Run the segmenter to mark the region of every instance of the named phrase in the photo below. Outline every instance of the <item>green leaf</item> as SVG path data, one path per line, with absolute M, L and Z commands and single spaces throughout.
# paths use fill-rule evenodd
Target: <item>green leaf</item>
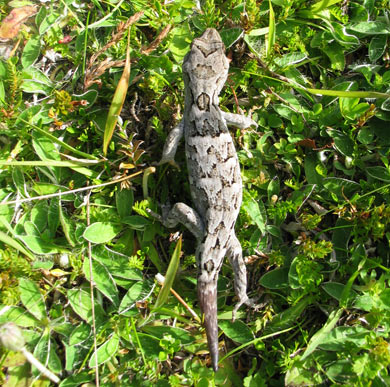
M 302 299 L 296 304 L 276 315 L 266 327 L 264 331 L 264 335 L 270 334 L 278 331 L 283 330 L 295 325 L 300 316 L 306 308 L 309 305 L 313 303 L 314 299 L 312 296 L 307 296 Z
M 316 89 L 308 88 L 304 88 L 302 89 L 312 94 L 326 96 L 341 97 L 356 98 L 354 97 L 361 98 L 386 98 L 390 97 L 390 94 L 386 93 L 382 93 L 371 91 L 352 91 L 336 90 Z
M 366 171 L 369 176 L 374 178 L 375 179 L 380 180 L 386 182 L 390 182 L 390 173 L 388 169 L 384 167 L 378 166 L 374 166 L 372 167 L 366 167 Z
M 306 178 L 308 183 L 311 184 L 321 184 L 323 178 L 318 173 L 316 169 L 316 168 L 318 161 L 315 154 L 311 152 L 307 154 L 304 162 L 304 166 Z
M 299 261 L 298 257 L 295 257 L 292 262 L 290 266 L 288 274 L 288 278 L 289 286 L 293 289 L 299 289 L 301 286 L 299 281 L 299 277 L 296 268 Z
M 24 176 L 23 170 L 21 167 L 17 166 L 14 168 L 12 168 L 12 178 L 15 186 L 20 194 L 26 197 L 28 196 L 26 188 L 26 184 Z
M 12 237 L 1 231 L 0 232 L 0 241 L 5 244 L 17 250 L 28 257 L 32 260 L 35 260 L 35 256 L 28 251 L 24 246 L 15 239 Z
M 30 217 L 33 224 L 36 226 L 40 233 L 41 233 L 46 229 L 48 218 L 48 205 L 46 201 L 40 201 L 32 208 Z
M 43 73 L 40 70 L 36 69 L 32 66 L 24 69 L 22 73 L 23 81 L 21 87 L 24 92 L 29 93 L 34 93 L 43 94 L 47 96 L 52 94 L 54 87 L 54 85 L 50 79 Z
M 329 58 L 331 62 L 331 67 L 332 69 L 341 71 L 344 69 L 345 65 L 345 59 L 344 50 L 342 46 L 338 43 L 334 41 L 329 44 L 326 47 L 323 51 Z
M 26 313 L 26 309 L 16 306 L 5 306 L 0 309 L 0 324 L 8 322 L 13 322 L 17 325 L 21 327 L 39 327 L 40 323 L 37 319 L 30 314 Z
M 330 351 L 343 351 L 349 343 L 354 344 L 358 348 L 363 347 L 366 342 L 366 337 L 368 337 L 370 333 L 369 330 L 361 326 L 340 326 L 334 328 L 329 334 L 323 337 L 324 341 L 319 343 L 319 348 Z
M 267 192 L 268 200 L 272 200 L 271 199 L 273 195 L 277 195 L 278 196 L 280 192 L 280 182 L 278 177 L 276 177 L 271 180 L 270 181 L 267 188 Z
M 360 185 L 354 181 L 342 178 L 332 177 L 323 179 L 323 186 L 331 193 L 338 196 L 342 201 L 346 196 L 349 197 L 354 193 L 360 190 Z
M 348 26 L 348 29 L 365 35 L 376 35 L 383 34 L 387 35 L 390 34 L 390 27 L 386 24 L 382 22 L 376 21 L 368 21 L 364 22 L 361 22 L 353 25 Z
M 47 32 L 53 25 L 55 25 L 60 16 L 58 13 L 53 12 L 49 12 L 44 18 L 43 17 L 43 14 L 40 15 L 40 20 L 42 17 L 44 19 L 40 22 L 39 29 L 39 33 L 41 36 Z
M 32 252 L 36 254 L 40 254 L 44 255 L 49 254 L 54 254 L 62 252 L 66 252 L 67 250 L 50 242 L 47 240 L 37 236 L 29 235 L 25 235 L 23 236 L 18 236 Z
M 78 387 L 81 385 L 88 385 L 88 382 L 93 383 L 93 376 L 88 373 L 90 372 L 80 372 L 82 373 L 75 374 L 63 379 L 59 385 L 59 387 Z M 70 370 L 66 369 L 67 371 L 71 371 L 75 368 L 73 366 Z
M 341 283 L 333 282 L 326 282 L 321 284 L 321 287 L 331 296 L 337 300 L 340 301 L 343 292 L 345 288 L 345 285 Z M 353 294 L 356 295 L 356 292 L 352 291 Z
M 41 44 L 40 43 L 40 37 L 38 36 L 32 36 L 27 42 L 24 48 L 21 59 L 22 66 L 25 68 L 30 66 L 35 63 L 40 53 Z
M 73 288 L 68 290 L 67 295 L 71 306 L 76 313 L 84 320 L 92 326 L 92 305 L 90 293 L 89 293 L 82 289 L 77 288 Z M 103 309 L 100 304 L 97 303 L 95 298 L 95 310 L 96 324 L 99 325 L 103 320 L 105 314 Z
M 369 58 L 371 62 L 375 62 L 376 61 L 382 57 L 386 49 L 387 45 L 387 36 L 385 35 L 375 35 L 371 40 L 369 46 Z
M 73 94 L 72 96 L 72 99 L 76 101 L 87 101 L 88 103 L 87 107 L 85 108 L 90 108 L 95 102 L 98 96 L 98 94 L 97 90 L 94 90 L 90 89 L 84 93 L 76 95 L 77 94 Z
M 45 330 L 42 335 L 39 341 L 35 347 L 33 353 L 35 358 L 39 360 L 43 364 L 47 366 L 50 370 L 56 373 L 60 373 L 62 371 L 62 367 L 61 362 L 55 350 L 55 346 L 54 342 L 50 340 L 50 332 L 47 330 Z M 41 374 L 39 370 L 32 366 L 32 372 L 35 377 L 39 376 Z
M 343 312 L 343 309 L 336 309 L 331 312 L 326 323 L 325 323 L 323 327 L 312 336 L 306 349 L 304 353 L 301 358 L 302 361 L 306 359 L 311 353 L 313 353 L 320 344 L 326 341 L 330 333 L 340 318 Z
M 162 351 L 162 347 L 159 345 L 160 341 L 161 340 L 157 338 L 149 335 L 149 334 L 138 333 L 138 338 L 143 352 L 146 357 L 154 358 L 158 358 L 160 351 Z
M 178 27 L 175 27 L 171 32 L 172 38 L 169 45 L 169 49 L 176 61 L 176 62 L 181 63 L 184 57 L 189 50 L 192 39 L 190 29 L 188 23 L 184 23 Z
M 95 260 L 92 260 L 92 281 L 97 289 L 104 295 L 113 303 L 114 307 L 118 307 L 119 303 L 118 290 L 114 281 L 106 267 Z M 88 281 L 91 281 L 89 259 L 84 259 L 83 270 L 85 276 Z
M 96 364 L 96 356 L 97 358 L 97 364 L 99 365 L 106 362 L 112 358 L 117 353 L 119 346 L 119 337 L 114 333 L 108 341 L 107 341 L 97 349 L 96 353 L 93 353 L 89 361 L 89 367 L 91 368 L 95 368 Z
M 42 295 L 36 283 L 28 279 L 24 278 L 20 278 L 19 281 L 20 298 L 23 304 L 30 313 L 40 321 L 46 321 L 47 317 L 45 303 Z
M 340 132 L 336 131 L 331 131 L 330 134 L 334 141 L 335 148 L 342 154 L 345 156 L 353 157 L 354 146 L 354 142 L 346 135 Z
M 138 314 L 138 310 L 134 307 L 137 300 L 138 301 L 142 300 L 147 296 L 150 291 L 151 287 L 150 283 L 146 281 L 141 281 L 136 283 L 132 286 L 130 288 L 122 299 L 118 311 L 119 314 L 123 314 L 127 316 L 132 315 Z M 131 308 L 135 309 L 129 314 L 128 312 Z
M 372 143 L 374 139 L 375 135 L 373 131 L 369 128 L 365 127 L 366 128 L 362 128 L 358 133 L 357 139 L 363 144 L 368 145 Z
M 264 205 L 261 201 L 257 201 L 252 197 L 248 191 L 244 191 L 243 202 L 242 207 L 247 213 L 257 226 L 263 235 L 266 229 L 265 227 L 266 223 L 266 214 L 265 210 Z
M 146 227 L 151 225 L 151 221 L 141 216 L 137 215 L 132 215 L 134 216 L 127 216 L 123 218 L 122 219 L 122 223 L 129 225 L 132 229 L 140 231 L 144 231 Z
M 261 57 L 265 48 L 265 40 L 263 36 L 260 35 L 264 35 L 269 32 L 268 31 L 268 27 L 261 32 L 264 32 L 264 34 L 260 34 L 259 36 L 250 34 L 245 34 L 244 36 L 244 40 L 248 46 L 249 48 L 256 56 Z
M 52 141 L 46 136 L 42 135 L 42 133 L 33 130 L 32 135 L 32 144 L 36 153 L 39 157 L 44 163 L 43 164 L 47 166 L 55 175 L 58 183 L 61 179 L 61 170 L 58 168 L 50 166 L 49 165 L 48 161 L 54 160 L 59 162 L 61 159 L 59 152 Z
M 356 377 L 356 372 L 353 370 L 352 363 L 349 359 L 342 359 L 337 361 L 336 361 L 331 364 L 326 371 L 326 375 L 328 376 L 330 380 L 334 380 L 339 382 L 342 383 L 346 383 L 354 377 Z
M 191 334 L 189 334 L 185 329 L 164 325 L 157 326 L 147 325 L 142 327 L 143 331 L 144 331 L 160 339 L 161 339 L 166 335 L 170 335 L 174 338 L 181 341 L 184 345 L 192 343 L 195 341 L 195 337 Z
M 176 275 L 177 270 L 179 266 L 182 244 L 182 236 L 180 236 L 173 253 L 167 270 L 164 283 L 157 298 L 155 305 L 153 307 L 154 311 L 163 306 L 168 298 L 174 280 Z
M 230 28 L 225 30 L 220 31 L 220 34 L 221 38 L 225 45 L 226 49 L 227 49 L 237 42 L 243 35 L 243 31 L 241 28 L 235 27 L 234 28 Z
M 220 328 L 224 333 L 228 337 L 232 340 L 238 343 L 243 344 L 252 341 L 254 337 L 252 332 L 246 324 L 239 320 L 233 322 L 228 320 L 223 320 L 218 323 Z
M 74 328 L 69 338 L 69 345 L 74 346 L 82 343 L 88 339 L 90 337 L 91 333 L 91 326 L 85 323 L 81 323 L 81 324 Z
M 77 245 L 75 234 L 75 224 L 71 220 L 66 214 L 64 210 L 62 205 L 62 201 L 60 199 L 58 209 L 59 220 L 63 231 L 67 241 L 68 241 L 69 245 L 73 247 Z
M 337 3 L 341 2 L 341 0 L 319 0 L 310 6 L 309 10 L 312 14 L 316 14 L 323 10 L 328 8 Z
M 133 190 L 129 189 L 121 189 L 116 192 L 116 206 L 119 216 L 122 218 L 130 215 L 132 211 L 132 207 L 134 202 L 134 195 Z
M 267 38 L 266 55 L 268 57 L 269 57 L 273 54 L 275 42 L 275 34 L 276 30 L 275 25 L 275 14 L 272 5 L 271 0 L 269 0 L 269 29 Z M 286 67 L 282 65 L 281 67 Z
M 265 274 L 260 278 L 259 283 L 262 286 L 269 289 L 277 289 L 288 288 L 289 286 L 289 268 L 277 268 Z
M 55 136 L 30 122 L 23 119 L 19 116 L 19 120 L 23 123 L 35 129 L 36 131 L 45 136 L 49 139 L 54 143 L 58 144 L 65 149 L 66 149 L 72 152 L 77 155 L 85 158 L 89 160 L 97 160 L 97 157 L 81 151 L 75 148 L 74 148 L 65 142 L 59 139 Z M 63 160 L 62 163 L 66 163 Z
M 352 230 L 353 226 L 351 223 L 342 218 L 338 218 L 336 222 L 332 235 L 332 244 L 334 249 L 336 253 L 336 258 L 338 262 L 345 262 L 348 257 L 348 245 Z
M 95 222 L 86 228 L 82 236 L 87 240 L 92 243 L 104 243 L 108 242 L 114 238 L 121 230 L 121 226 L 117 223 L 103 222 Z
M 289 53 L 284 55 L 280 58 L 275 58 L 275 63 L 282 68 L 285 68 L 296 64 L 301 62 L 307 58 L 307 54 L 300 52 L 292 52 L 294 53 Z
M 104 249 L 104 246 L 98 245 L 93 247 L 92 254 L 93 258 L 97 260 L 106 267 L 112 276 L 118 277 L 130 280 L 135 280 L 139 281 L 143 279 L 142 273 L 139 269 L 131 268 L 129 265 L 129 258 L 121 254 L 111 250 Z
M 124 67 L 123 72 L 117 86 L 113 97 L 111 103 L 109 111 L 107 117 L 103 139 L 103 152 L 105 156 L 112 137 L 119 117 L 122 111 L 123 105 L 126 98 L 129 83 L 130 75 L 130 32 L 130 26 L 128 30 L 127 46 L 126 55 L 126 59 Z

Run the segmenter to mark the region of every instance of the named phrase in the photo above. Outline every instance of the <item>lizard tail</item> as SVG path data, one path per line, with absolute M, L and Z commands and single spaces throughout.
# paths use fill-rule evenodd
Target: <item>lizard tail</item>
M 198 298 L 200 305 L 201 310 L 203 314 L 209 350 L 211 357 L 212 362 L 212 366 L 215 372 L 218 370 L 219 353 L 218 348 L 218 334 L 217 311 L 217 282 L 215 281 L 208 282 L 198 281 Z

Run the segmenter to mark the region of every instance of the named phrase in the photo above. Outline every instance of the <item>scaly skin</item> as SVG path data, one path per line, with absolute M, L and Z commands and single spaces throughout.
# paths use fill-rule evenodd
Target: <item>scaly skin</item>
M 190 51 L 183 60 L 183 76 L 185 84 L 185 107 L 183 120 L 170 134 L 165 144 L 161 163 L 168 162 L 174 164 L 174 156 L 180 139 L 184 134 L 186 155 L 191 193 L 195 210 L 182 203 L 176 203 L 165 219 L 159 218 L 167 227 L 174 227 L 181 221 L 197 238 L 196 256 L 198 271 L 198 297 L 203 317 L 213 368 L 216 372 L 218 368 L 217 278 L 225 256 L 229 258 L 235 274 L 235 290 L 239 300 L 232 314 L 244 303 L 252 305 L 246 294 L 246 269 L 242 257 L 241 245 L 235 235 L 234 227 L 238 216 L 242 199 L 242 184 L 238 159 L 232 138 L 229 133 L 227 125 L 232 124 L 241 128 L 258 125 L 248 117 L 236 114 L 226 113 L 220 110 L 218 97 L 228 76 L 228 61 L 224 53 L 225 47 L 216 29 L 207 29 L 200 38 L 194 39 Z

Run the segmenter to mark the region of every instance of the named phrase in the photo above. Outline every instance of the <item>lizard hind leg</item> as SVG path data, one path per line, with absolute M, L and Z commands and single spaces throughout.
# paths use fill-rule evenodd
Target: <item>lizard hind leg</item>
M 166 228 L 174 228 L 180 223 L 184 225 L 198 240 L 202 239 L 204 235 L 204 225 L 202 220 L 198 213 L 193 209 L 184 203 L 178 202 L 171 208 L 167 205 L 162 206 L 162 216 L 153 212 L 149 208 L 148 213 L 163 224 Z
M 234 275 L 234 284 L 236 296 L 238 297 L 238 301 L 236 305 L 233 310 L 232 317 L 234 322 L 237 311 L 244 304 L 251 306 L 255 306 L 253 300 L 249 299 L 247 295 L 247 276 L 245 263 L 243 259 L 242 252 L 242 248 L 240 243 L 235 235 L 232 235 L 230 242 L 230 245 L 227 251 L 227 255 L 233 269 Z

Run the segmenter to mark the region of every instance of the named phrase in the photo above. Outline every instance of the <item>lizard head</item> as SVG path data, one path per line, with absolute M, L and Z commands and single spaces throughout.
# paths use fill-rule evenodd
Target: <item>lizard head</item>
M 224 85 L 227 78 L 229 63 L 225 53 L 225 47 L 219 34 L 214 28 L 207 28 L 200 38 L 195 38 L 192 43 L 190 52 L 185 56 L 183 64 L 183 76 L 186 84 L 191 91 L 193 100 L 197 101 L 200 95 L 206 95 L 210 97 L 210 102 L 216 105 L 219 103 L 218 96 Z

